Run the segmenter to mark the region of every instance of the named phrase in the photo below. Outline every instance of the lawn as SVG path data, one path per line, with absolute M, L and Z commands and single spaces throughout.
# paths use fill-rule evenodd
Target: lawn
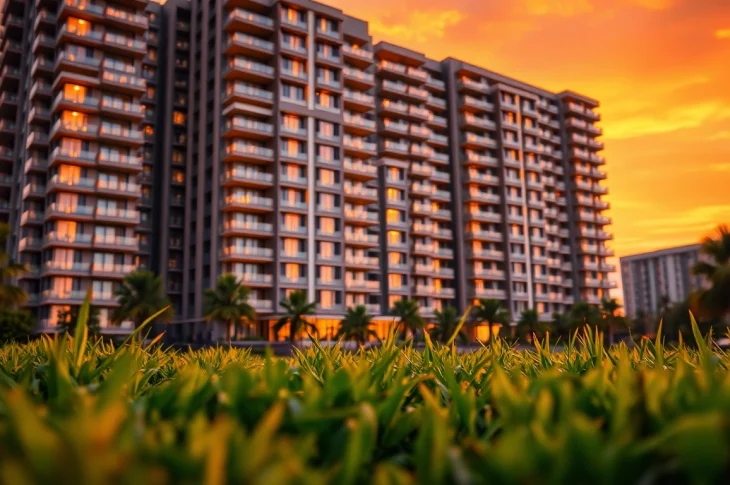
M 603 336 L 586 331 L 552 351 L 547 341 L 521 352 L 500 341 L 473 353 L 458 354 L 453 346 L 428 343 L 423 351 L 389 338 L 382 347 L 356 353 L 315 346 L 298 352 L 291 358 L 257 356 L 240 349 L 219 348 L 185 352 L 162 350 L 157 343 L 112 345 L 66 337 L 0 347 L 0 483 L 17 485 L 32 484 L 325 484 L 483 484 L 709 484 L 730 482 L 730 357 L 697 334 L 695 342 L 665 349 L 660 340 L 604 348 Z

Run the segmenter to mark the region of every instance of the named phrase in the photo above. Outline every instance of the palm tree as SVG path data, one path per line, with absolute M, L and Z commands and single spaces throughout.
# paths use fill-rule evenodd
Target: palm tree
M 285 310 L 285 314 L 272 326 L 276 336 L 284 326 L 289 325 L 290 334 L 288 339 L 293 343 L 301 330 L 311 330 L 317 335 L 317 327 L 305 319 L 305 316 L 314 314 L 316 307 L 316 302 L 308 302 L 307 292 L 303 290 L 292 291 L 289 297 L 281 300 L 280 304 Z
M 166 296 L 161 278 L 150 271 L 138 270 L 125 276 L 120 286 L 115 292 L 118 299 L 119 307 L 112 313 L 112 321 L 118 324 L 126 320 L 133 321 L 135 328 L 139 328 L 146 320 L 161 310 L 167 308 L 158 318 L 163 321 L 169 321 L 173 315 L 169 300 Z
M 700 252 L 704 257 L 694 265 L 693 270 L 694 274 L 705 277 L 709 287 L 698 292 L 697 299 L 701 310 L 709 317 L 720 318 L 730 313 L 730 228 L 726 225 L 720 225 L 716 231 L 716 237 L 711 236 L 704 239 L 700 247 Z
M 372 337 L 377 338 L 376 332 L 371 328 L 372 322 L 372 315 L 367 314 L 367 308 L 363 305 L 359 305 L 353 308 L 348 308 L 344 317 L 340 323 L 340 327 L 335 337 L 347 340 L 352 340 L 358 343 L 361 347 Z
M 417 331 L 423 329 L 426 321 L 421 317 L 418 303 L 413 299 L 405 298 L 395 302 L 391 312 L 394 316 L 399 317 L 399 324 L 405 335 L 409 331 L 414 338 Z
M 227 323 L 226 335 L 230 345 L 233 329 L 238 334 L 238 327 L 241 322 L 252 323 L 257 317 L 254 309 L 248 302 L 250 290 L 240 282 L 231 274 L 226 274 L 219 277 L 215 287 L 204 290 L 203 299 L 204 315 L 208 321 L 219 321 Z
M 442 311 L 436 310 L 435 314 L 436 325 L 431 333 L 436 338 L 443 342 L 447 342 L 455 333 L 461 319 L 456 309 L 451 306 L 447 306 Z M 468 340 L 467 336 L 461 328 L 457 336 L 464 344 Z
M 545 330 L 541 324 L 539 317 L 539 314 L 536 309 L 527 309 L 522 312 L 518 321 L 517 328 L 519 335 L 526 337 L 530 342 L 534 334 L 538 339 L 541 338 L 543 331 Z
M 597 306 L 589 304 L 586 302 L 579 302 L 574 304 L 570 312 L 569 321 L 572 329 L 577 329 L 587 325 L 593 327 L 597 327 L 601 322 L 601 313 Z
M 15 279 L 19 276 L 27 272 L 26 266 L 12 262 L 10 255 L 6 250 L 7 241 L 12 231 L 9 225 L 0 222 L 0 308 L 15 308 L 25 303 L 28 297 L 24 289 L 14 284 Z
M 509 323 L 510 317 L 510 313 L 501 307 L 502 303 L 498 300 L 490 299 L 480 299 L 474 313 L 474 319 L 479 324 L 487 324 L 489 327 L 489 339 L 491 344 L 494 333 L 492 328 L 497 325 L 505 325 Z
M 613 344 L 614 340 L 614 333 L 615 327 L 621 324 L 622 317 L 617 314 L 618 311 L 621 307 L 617 300 L 612 298 L 610 299 L 604 298 L 601 302 L 600 310 L 602 319 L 604 323 L 603 327 L 607 331 L 609 338 L 609 344 Z

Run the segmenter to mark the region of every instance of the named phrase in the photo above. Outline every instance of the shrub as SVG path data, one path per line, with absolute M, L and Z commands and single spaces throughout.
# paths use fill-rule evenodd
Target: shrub
M 23 341 L 28 339 L 32 333 L 35 327 L 35 320 L 31 313 L 23 310 L 17 310 L 4 308 L 0 310 L 0 344 L 11 341 Z

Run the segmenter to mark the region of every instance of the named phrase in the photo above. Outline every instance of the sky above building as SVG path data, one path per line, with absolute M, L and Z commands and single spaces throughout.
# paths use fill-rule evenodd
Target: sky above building
M 698 241 L 719 223 L 730 222 L 730 0 L 326 0 L 326 3 L 369 22 L 374 41 L 386 40 L 419 51 L 436 60 L 454 57 L 553 91 L 570 89 L 600 100 L 609 186 L 615 250 L 619 256 Z

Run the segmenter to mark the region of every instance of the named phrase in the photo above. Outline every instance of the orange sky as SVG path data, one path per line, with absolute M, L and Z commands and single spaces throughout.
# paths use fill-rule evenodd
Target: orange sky
M 601 100 L 607 165 L 615 248 L 618 256 L 669 246 L 695 242 L 720 222 L 730 222 L 730 0 L 325 0 L 348 14 L 368 21 L 375 41 L 386 40 L 419 51 L 437 60 L 452 56 L 554 91 L 568 88 Z

